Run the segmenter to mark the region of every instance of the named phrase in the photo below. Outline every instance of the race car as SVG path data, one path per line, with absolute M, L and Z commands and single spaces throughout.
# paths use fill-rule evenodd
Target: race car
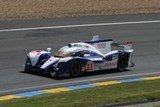
M 99 36 L 93 36 L 92 40 L 87 42 L 70 43 L 67 45 L 63 47 L 54 55 L 52 55 L 51 48 L 47 48 L 47 50 L 34 50 L 28 53 L 27 56 L 25 65 L 24 72 L 35 72 L 35 71 L 52 74 L 50 75 L 52 76 L 59 77 L 66 76 L 75 77 L 86 72 L 93 72 L 97 71 L 104 70 L 107 72 L 108 69 L 116 69 L 120 71 L 124 71 L 128 67 L 133 67 L 134 65 L 132 58 L 133 51 L 132 46 L 132 41 L 128 41 L 124 43 L 114 43 L 112 39 L 105 39 L 101 40 L 100 41 Z M 113 50 L 112 51 L 112 46 L 120 47 L 122 49 Z

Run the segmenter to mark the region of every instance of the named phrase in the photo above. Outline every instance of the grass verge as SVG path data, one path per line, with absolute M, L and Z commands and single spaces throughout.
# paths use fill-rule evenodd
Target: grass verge
M 0 102 L 0 107 L 60 107 L 70 107 L 74 106 L 79 107 L 83 107 L 99 105 L 113 104 L 131 102 L 153 100 L 160 100 L 160 84 L 159 86 L 160 80 L 154 80 L 152 81 L 147 81 L 132 83 L 126 83 L 115 85 L 104 87 L 98 87 L 90 89 L 83 90 L 79 90 L 54 94 L 48 94 L 34 97 L 30 98 L 15 99 L 13 100 Z

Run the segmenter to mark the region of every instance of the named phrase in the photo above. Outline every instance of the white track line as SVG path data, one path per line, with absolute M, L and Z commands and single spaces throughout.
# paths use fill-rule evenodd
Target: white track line
M 127 78 L 139 76 L 150 76 L 157 75 L 155 76 L 160 75 L 160 72 L 153 72 L 151 73 L 145 73 L 137 74 L 123 75 L 119 76 L 105 77 L 90 79 L 86 79 L 82 80 L 72 81 L 60 83 L 49 84 L 36 86 L 28 87 L 21 88 L 13 89 L 8 90 L 0 91 L 0 93 L 6 93 L 16 91 L 28 90 L 26 89 L 30 90 L 34 90 L 38 88 L 46 88 L 50 87 L 55 88 L 53 87 L 58 87 L 71 84 L 85 83 L 89 83 L 99 81 L 110 80 L 112 80 L 110 79 L 115 80 L 119 78 L 122 79 L 123 78 Z
M 160 20 L 154 20 L 150 21 L 142 21 L 128 22 L 122 22 L 108 23 L 102 23 L 90 24 L 86 24 L 74 25 L 70 25 L 56 26 L 41 27 L 34 27 L 28 28 L 24 28 L 10 29 L 4 29 L 0 30 L 0 32 L 7 32 L 22 31 L 37 30 L 52 29 L 68 28 L 83 27 L 89 27 L 100 26 L 104 26 L 117 25 L 121 25 L 136 24 L 142 24 L 155 23 L 159 23 L 160 21 Z

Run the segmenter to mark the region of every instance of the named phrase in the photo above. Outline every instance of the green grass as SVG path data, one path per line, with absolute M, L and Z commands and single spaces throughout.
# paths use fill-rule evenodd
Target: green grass
M 156 106 L 153 107 L 160 107 L 160 105 Z
M 131 83 L 127 83 L 115 85 L 104 87 L 98 87 L 90 89 L 81 90 L 77 90 L 68 92 L 64 92 L 55 94 L 49 94 L 28 98 L 16 99 L 8 101 L 4 101 L 0 102 L 0 107 L 72 107 L 74 106 L 79 107 L 83 107 L 99 105 L 110 104 L 124 103 L 129 102 L 139 101 L 154 100 L 160 100 L 160 80 L 156 80 L 152 81 L 147 81 Z

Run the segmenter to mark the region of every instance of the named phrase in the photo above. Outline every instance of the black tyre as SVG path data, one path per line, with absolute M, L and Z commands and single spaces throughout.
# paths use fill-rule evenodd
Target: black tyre
M 56 79 L 61 79 L 61 77 L 62 76 L 58 75 L 58 73 L 55 73 L 55 75 L 51 77 L 54 77 Z
M 120 56 L 119 56 L 118 60 L 118 64 L 117 64 L 119 72 L 120 71 L 125 71 L 128 65 L 128 59 L 126 55 L 125 54 Z
M 61 77 L 58 72 L 63 68 L 64 62 L 60 62 L 59 64 L 58 62 L 57 68 L 60 70 L 55 71 L 55 73 L 54 77 L 58 79 Z
M 70 75 L 71 77 L 75 77 L 79 75 L 81 71 L 81 65 L 80 61 L 76 60 L 72 60 L 70 67 Z
M 31 61 L 29 57 L 27 57 L 25 65 L 24 72 L 29 73 L 27 72 L 31 72 L 32 64 L 31 66 Z

